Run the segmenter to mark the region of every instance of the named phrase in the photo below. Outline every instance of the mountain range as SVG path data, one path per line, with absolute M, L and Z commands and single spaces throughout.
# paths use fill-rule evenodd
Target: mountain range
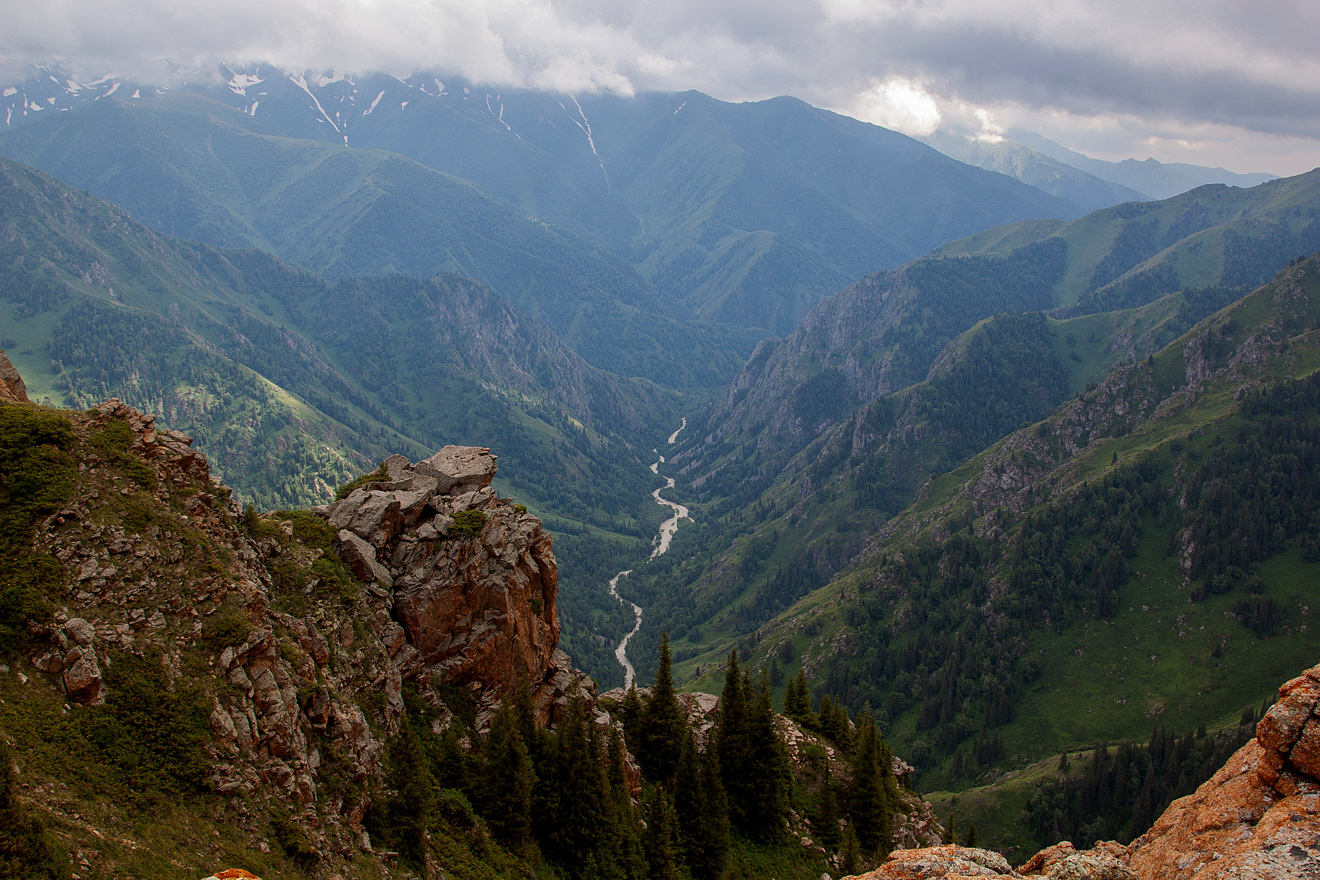
M 622 679 L 612 651 L 634 620 L 604 588 L 613 573 L 633 568 L 622 590 L 646 612 L 629 651 L 644 680 L 655 676 L 666 631 L 680 682 L 715 691 L 730 649 L 766 668 L 775 694 L 796 671 L 856 713 L 867 703 L 925 785 L 962 789 L 1067 750 L 1145 737 L 1154 718 L 1183 729 L 1229 723 L 1312 657 L 1304 586 L 1314 575 L 1313 492 L 1302 468 L 1314 402 L 1316 264 L 1300 257 L 1320 249 L 1320 172 L 1264 182 L 1223 174 L 1183 192 L 1205 169 L 1142 166 L 1139 178 L 1029 140 L 960 147 L 976 169 L 909 138 L 786 98 L 734 105 L 694 92 L 626 97 L 497 90 L 434 76 L 314 76 L 260 68 L 183 72 L 159 89 L 112 77 L 81 84 L 49 68 L 6 88 L 0 164 L 0 338 L 35 398 L 82 407 L 115 395 L 189 433 L 253 511 L 329 501 L 334 487 L 399 451 L 414 459 L 447 442 L 497 449 L 511 476 L 498 482 L 556 535 L 564 648 L 605 686 Z M 640 566 L 663 512 L 652 500 L 662 465 L 690 512 L 667 555 Z

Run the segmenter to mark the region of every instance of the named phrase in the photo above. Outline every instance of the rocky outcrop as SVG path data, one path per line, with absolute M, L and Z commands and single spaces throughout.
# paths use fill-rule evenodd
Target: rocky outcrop
M 1241 748 L 1214 777 L 1192 794 L 1173 803 L 1146 834 L 1132 844 L 1128 864 L 1139 877 L 1177 880 L 1238 880 L 1242 878 L 1273 878 L 1283 880 L 1320 877 L 1320 669 L 1319 665 L 1281 687 L 1279 700 L 1258 724 L 1256 739 Z
M 1218 773 L 1191 795 L 1173 802 L 1148 832 L 1129 845 L 1098 841 L 1092 850 L 1078 852 L 1069 841 L 1046 848 L 1013 872 L 998 854 L 953 845 L 896 851 L 880 869 L 858 877 L 867 880 L 950 880 L 968 877 L 1041 877 L 1053 880 L 1313 880 L 1320 877 L 1320 665 L 1280 687 L 1279 700 L 1259 722 L 1256 738 L 1239 750 Z
M 125 656 L 158 657 L 171 687 L 189 675 L 202 681 L 197 711 L 210 722 L 208 782 L 234 812 L 224 820 L 248 831 L 255 847 L 268 833 L 262 803 L 284 804 L 319 856 L 348 858 L 372 845 L 361 824 L 382 775 L 386 744 L 403 719 L 405 688 L 425 703 L 438 732 L 453 719 L 446 697 L 474 703 L 479 730 L 525 678 L 542 720 L 554 720 L 578 691 L 594 701 L 593 686 L 558 649 L 557 570 L 550 538 L 533 515 L 494 492 L 495 457 L 485 448 L 447 447 L 416 465 L 400 455 L 385 461 L 384 476 L 313 515 L 244 513 L 185 434 L 157 429 L 153 418 L 112 399 L 84 413 L 68 413 L 80 460 L 66 505 L 37 525 L 33 549 L 57 559 L 66 574 L 48 621 L 30 622 L 25 661 L 68 701 L 67 712 L 113 700 L 112 668 Z M 356 584 L 333 549 L 361 580 Z
M 0 348 L 0 401 L 15 402 L 28 402 L 25 385 L 20 375 Z
M 385 479 L 362 486 L 324 512 L 336 530 L 340 554 L 355 572 L 389 602 L 397 625 L 387 643 L 401 678 L 420 683 L 474 686 L 494 700 L 513 691 L 520 679 L 528 679 L 548 721 L 575 681 L 567 656 L 556 656 L 559 627 L 556 602 L 558 574 L 550 536 L 526 509 L 498 497 L 490 486 L 496 472 L 496 457 L 486 448 L 448 446 L 415 465 L 403 456 L 391 456 L 384 464 Z

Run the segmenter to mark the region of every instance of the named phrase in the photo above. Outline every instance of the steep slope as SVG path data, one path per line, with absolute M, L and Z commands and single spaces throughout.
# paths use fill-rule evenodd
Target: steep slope
M 1189 295 L 1187 288 L 1246 288 L 1261 283 L 1300 251 L 1320 249 L 1320 171 L 1244 190 L 1208 186 L 1164 202 L 1121 205 L 1068 223 L 1044 221 L 994 229 L 957 242 L 902 268 L 875 274 L 821 303 L 788 339 L 762 344 L 720 399 L 692 420 L 687 448 L 673 458 L 685 468 L 694 487 L 705 493 L 732 491 L 718 476 L 728 461 L 749 462 L 754 455 L 759 478 L 774 479 L 787 460 L 859 406 L 922 380 L 945 345 L 979 321 L 1005 311 L 1060 309 L 1064 314 L 1081 315 L 1140 307 L 1180 290 L 1193 321 L 1206 314 L 1196 310 L 1222 303 L 1222 294 L 1211 290 Z M 1086 328 L 1089 345 L 1109 345 L 1098 320 Z M 1151 347 L 1130 352 L 1140 358 L 1168 340 L 1151 338 Z
M 646 472 L 642 451 L 677 420 L 678 398 L 645 382 L 620 380 L 589 366 L 549 332 L 473 282 L 450 277 L 423 282 L 399 276 L 333 284 L 255 251 L 223 251 L 157 236 L 114 209 L 14 163 L 2 163 L 0 289 L 8 346 L 36 397 L 86 405 L 114 394 L 162 415 L 172 427 L 189 430 L 246 499 L 268 508 L 326 500 L 334 486 L 400 449 L 414 455 L 444 442 L 500 442 L 517 481 L 510 488 L 551 519 L 560 535 L 570 643 L 593 672 L 614 663 L 608 650 L 589 630 L 626 631 L 627 620 L 599 586 L 651 537 L 660 516 L 649 496 L 656 479 Z
M 1308 461 L 1315 438 L 1320 347 L 1314 329 L 1320 317 L 1320 257 L 1288 266 L 1275 281 L 1209 318 L 1156 355 L 1123 368 L 1040 424 L 1021 429 L 962 467 L 923 485 L 918 501 L 872 536 L 863 555 L 819 590 L 756 634 L 758 657 L 772 657 L 783 647 L 831 691 L 880 707 L 891 735 L 937 780 L 961 784 L 1004 762 L 1029 761 L 1081 743 L 1145 739 L 1153 716 L 1178 729 L 1232 717 L 1261 698 L 1261 682 L 1281 678 L 1313 655 L 1316 643 L 1307 623 L 1309 584 L 1315 576 L 1314 522 L 1320 503 Z M 980 747 L 996 733 L 1003 738 L 1003 758 Z
M 0 623 L 0 725 L 17 755 L 27 806 L 49 821 L 83 867 L 100 875 L 202 876 L 224 861 L 241 862 L 271 877 L 301 876 L 318 862 L 369 877 L 385 873 L 362 824 L 380 811 L 401 729 L 420 716 L 464 727 L 529 680 L 532 706 L 542 722 L 563 715 L 570 691 L 591 686 L 555 648 L 557 632 L 555 556 L 538 520 L 489 489 L 495 459 L 486 450 L 449 448 L 414 466 L 398 456 L 390 472 L 409 484 L 410 509 L 375 521 L 395 543 L 406 526 L 410 551 L 390 563 L 403 585 L 395 591 L 356 576 L 345 565 L 362 539 L 365 506 L 386 493 L 368 486 L 319 516 L 299 510 L 264 519 L 241 511 L 182 433 L 157 430 L 151 419 L 114 400 L 82 413 L 62 413 L 19 404 L 1 404 L 5 583 Z M 33 507 L 18 489 L 38 461 L 53 485 Z M 464 853 L 461 820 L 436 835 L 437 846 Z M 428 626 L 449 633 L 443 646 L 431 644 Z M 517 859 L 501 851 L 492 863 L 504 869 Z M 15 565 L 40 573 L 15 582 Z M 450 870 L 471 871 L 459 860 Z
M 161 102 L 178 106 L 183 95 L 202 96 L 229 122 L 292 138 L 387 150 L 474 183 L 518 211 L 587 237 L 637 268 L 677 314 L 764 334 L 788 332 L 818 299 L 875 268 L 897 265 L 952 239 L 992 225 L 1028 218 L 1078 216 L 1080 208 L 1030 187 L 956 162 L 902 135 L 809 107 L 789 98 L 736 106 L 696 93 L 650 94 L 627 98 L 491 90 L 460 80 L 422 74 L 409 77 L 292 74 L 265 67 L 207 74 L 179 72 L 164 91 L 125 84 L 111 95 L 112 79 L 88 88 L 45 70 L 12 87 L 10 120 L 0 150 L 58 175 L 81 173 L 75 164 L 60 172 L 64 143 L 100 144 L 95 134 L 64 133 L 46 154 L 25 147 L 24 129 L 59 129 L 50 116 L 78 118 L 93 105 L 116 101 L 144 107 Z M 189 182 L 200 176 L 192 165 L 209 147 L 194 131 L 188 138 L 138 139 L 133 146 L 165 154 Z M 491 276 L 475 275 L 531 313 L 538 312 Z M 86 174 L 64 178 L 121 204 Z M 112 170 L 112 160 L 91 156 L 92 167 Z M 32 105 L 71 110 L 43 116 Z M 604 276 L 585 275 L 588 283 L 603 284 Z M 327 270 L 334 260 L 306 264 Z M 564 332 L 552 314 L 546 321 Z
M 719 334 L 677 322 L 647 285 L 628 267 L 584 241 L 531 220 L 470 184 L 391 154 L 289 140 L 209 99 L 183 94 L 145 103 L 109 98 L 8 133 L 1 151 L 116 204 L 159 232 L 221 246 L 255 246 L 333 279 L 398 272 L 424 278 L 443 273 L 464 275 L 485 284 L 552 329 L 594 364 L 626 375 L 645 375 L 675 387 L 710 386 L 733 372 L 739 343 Z

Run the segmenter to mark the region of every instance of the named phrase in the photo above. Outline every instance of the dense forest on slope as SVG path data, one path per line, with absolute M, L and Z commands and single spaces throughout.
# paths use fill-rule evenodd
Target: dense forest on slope
M 625 376 L 645 376 L 673 388 L 714 387 L 732 374 L 752 337 L 683 322 L 630 267 L 592 244 L 527 217 L 469 183 L 389 153 L 286 139 L 259 122 L 192 95 L 145 103 L 110 100 L 2 135 L 0 151 L 120 206 L 145 225 L 163 233 L 225 247 L 257 247 L 332 279 L 399 273 L 425 278 L 444 273 L 475 279 L 551 329 L 592 364 Z M 108 146 L 132 144 L 128 161 Z
M 35 393 L 84 406 L 113 395 L 163 416 L 167 425 L 189 432 L 245 499 L 267 509 L 323 501 L 334 488 L 396 451 L 417 459 L 448 443 L 492 446 L 515 478 L 500 485 L 544 515 L 560 537 L 568 643 L 585 667 L 602 676 L 617 666 L 596 632 L 626 632 L 627 618 L 604 593 L 604 581 L 643 550 L 661 516 L 648 494 L 656 483 L 644 464 L 654 437 L 671 431 L 682 397 L 640 380 L 621 380 L 587 365 L 553 335 L 474 282 L 455 277 L 327 281 L 255 251 L 223 251 L 163 238 L 138 226 L 123 214 L 13 163 L 4 163 L 1 221 L 8 233 L 0 253 L 0 306 L 8 320 L 4 342 Z
M 1315 647 L 1305 621 L 1307 584 L 1318 558 L 1313 542 L 1320 493 L 1309 464 L 1320 441 L 1320 381 L 1314 329 L 1320 319 L 1320 270 L 1315 257 L 1288 267 L 1275 282 L 1222 311 L 1160 353 L 1122 370 L 1039 425 L 1025 428 L 958 470 L 932 481 L 924 498 L 887 526 L 850 568 L 757 634 L 754 657 L 778 660 L 788 673 L 798 663 L 851 706 L 870 702 L 888 733 L 927 773 L 927 784 L 967 785 L 992 767 L 1038 758 L 1045 749 L 1143 737 L 1154 714 L 1186 727 L 1236 714 L 1265 695 L 1255 691 L 1271 671 L 1305 663 Z

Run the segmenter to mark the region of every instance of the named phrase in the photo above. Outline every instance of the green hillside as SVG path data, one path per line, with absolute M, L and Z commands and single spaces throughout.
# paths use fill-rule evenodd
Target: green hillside
M 1320 515 L 1320 489 L 1307 462 L 1320 424 L 1320 257 L 1291 265 L 1273 282 L 1211 317 L 1154 356 L 1124 367 L 1044 421 L 1016 432 L 959 468 L 923 485 L 918 501 L 869 538 L 859 559 L 748 640 L 762 662 L 779 657 L 786 673 L 797 665 L 847 702 L 871 702 L 901 752 L 920 764 L 927 785 L 972 785 L 1004 769 L 1103 741 L 1144 740 L 1155 721 L 1178 731 L 1228 721 L 1261 701 L 1288 672 L 1313 661 L 1319 644 L 1306 622 L 1320 559 L 1313 541 Z
M 334 488 L 396 451 L 416 458 L 448 443 L 491 446 L 516 478 L 500 485 L 554 524 L 563 576 L 561 598 L 568 643 L 584 666 L 599 674 L 616 667 L 609 650 L 591 631 L 626 631 L 627 620 L 600 585 L 644 550 L 661 515 L 648 496 L 657 480 L 646 471 L 650 446 L 676 422 L 683 398 L 641 380 L 620 380 L 585 363 L 547 329 L 521 316 L 488 291 L 466 279 L 442 276 L 425 282 L 399 276 L 332 283 L 255 251 L 228 251 L 162 238 L 110 207 L 13 162 L 0 164 L 0 227 L 0 302 L 4 345 L 38 397 L 85 407 L 112 395 L 162 416 L 165 425 L 188 432 L 244 500 L 266 509 L 326 501 Z
M 185 94 L 147 102 L 122 102 L 112 98 L 0 136 L 0 151 L 121 207 L 147 226 L 166 234 L 226 247 L 254 246 L 333 279 L 400 273 L 422 278 L 454 273 L 477 280 L 549 327 L 592 364 L 623 375 L 644 376 L 675 388 L 714 387 L 738 369 L 739 352 L 750 349 L 750 335 L 682 323 L 630 267 L 584 240 L 531 219 L 469 183 L 393 154 L 280 137 L 268 126 L 207 99 Z

